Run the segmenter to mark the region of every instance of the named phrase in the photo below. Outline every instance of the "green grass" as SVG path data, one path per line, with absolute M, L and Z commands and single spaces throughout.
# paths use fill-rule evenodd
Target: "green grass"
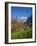
M 19 30 L 21 29 L 18 30 L 18 31 L 11 33 L 11 39 L 22 39 L 26 38 L 24 39 L 28 38 L 32 38 L 32 29 L 30 28 L 28 28 L 24 30 L 24 29 Z

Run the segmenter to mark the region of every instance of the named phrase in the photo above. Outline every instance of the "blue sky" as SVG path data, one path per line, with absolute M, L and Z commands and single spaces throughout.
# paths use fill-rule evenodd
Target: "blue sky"
M 23 17 L 21 16 L 26 17 L 27 17 L 31 15 L 32 13 L 32 7 L 16 7 L 12 6 L 11 9 L 11 16 L 19 17 Z

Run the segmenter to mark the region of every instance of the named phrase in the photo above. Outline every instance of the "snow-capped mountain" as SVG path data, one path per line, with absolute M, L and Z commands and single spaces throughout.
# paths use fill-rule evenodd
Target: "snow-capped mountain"
M 28 17 L 19 17 L 18 16 L 17 21 L 21 22 L 19 21 L 23 22 L 26 22 L 27 18 Z
M 19 22 L 26 22 L 27 18 L 28 17 L 11 17 L 11 20 L 17 20 Z

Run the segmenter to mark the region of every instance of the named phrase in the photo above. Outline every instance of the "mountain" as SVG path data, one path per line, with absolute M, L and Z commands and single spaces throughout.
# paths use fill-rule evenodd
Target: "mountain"
M 17 17 L 11 16 L 11 21 L 14 21 L 16 18 Z
M 11 21 L 15 21 L 23 23 L 27 21 L 27 17 L 13 17 L 12 15 L 11 20 Z
M 27 17 L 17 17 L 17 21 L 20 22 L 26 22 L 27 21 Z
M 31 28 L 32 27 L 32 15 L 28 17 L 27 20 L 27 26 L 28 24 Z
M 32 23 L 32 15 L 28 17 L 27 20 L 28 23 Z

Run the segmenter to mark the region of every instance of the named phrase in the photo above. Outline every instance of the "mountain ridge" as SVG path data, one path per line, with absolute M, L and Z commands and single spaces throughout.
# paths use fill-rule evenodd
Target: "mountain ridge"
M 12 17 L 11 20 L 17 20 L 18 22 L 22 21 L 20 22 L 26 22 L 27 21 L 27 17 Z

